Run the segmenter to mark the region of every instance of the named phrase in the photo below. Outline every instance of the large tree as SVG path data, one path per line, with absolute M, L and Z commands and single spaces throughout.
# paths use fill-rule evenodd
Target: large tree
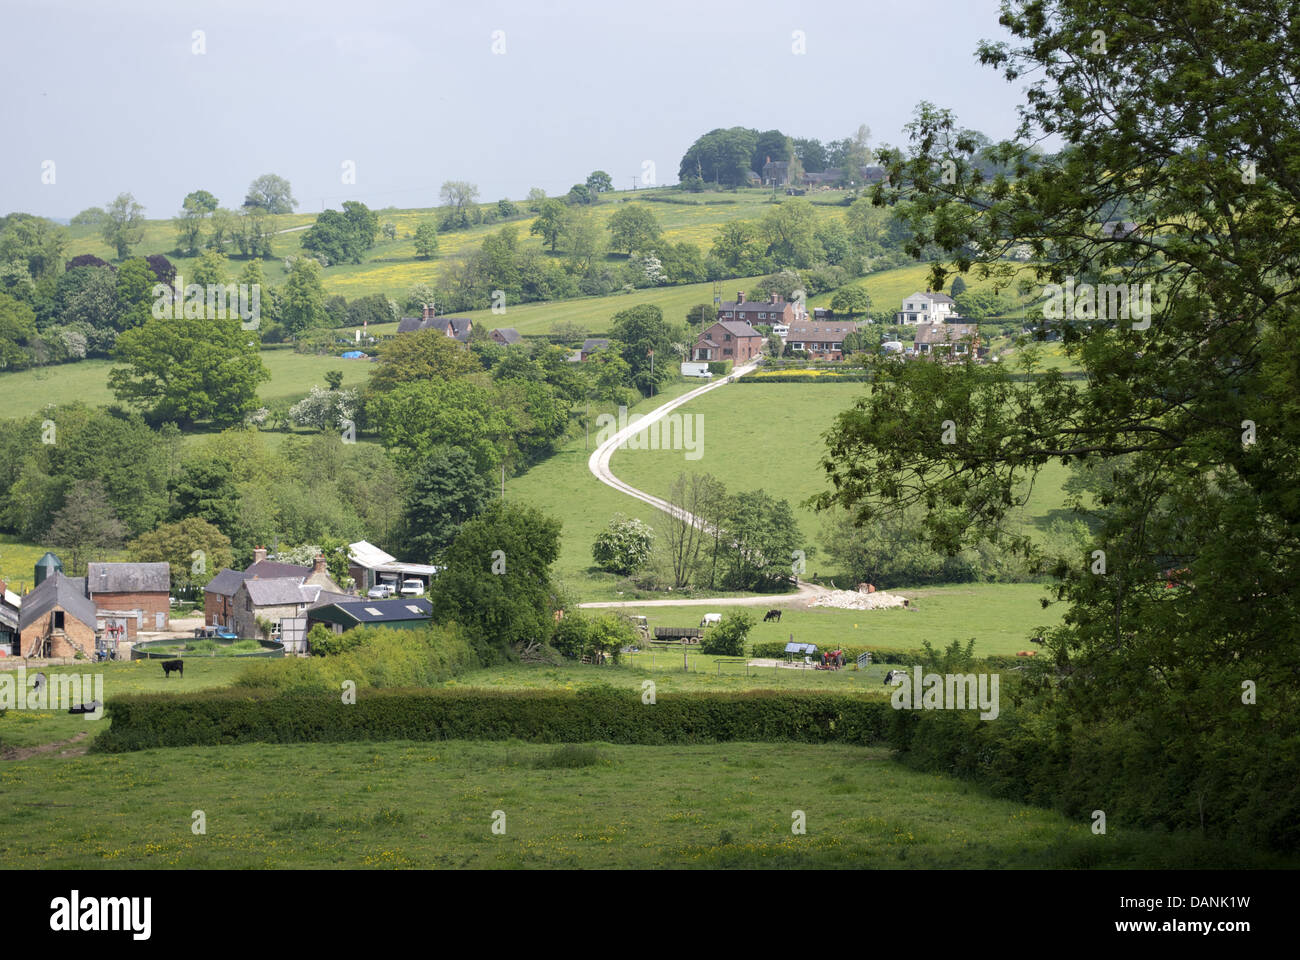
M 679 165 L 679 179 L 683 181 L 696 177 L 725 186 L 740 186 L 745 184 L 750 173 L 759 139 L 759 132 L 750 128 L 734 127 L 727 129 L 715 129 L 697 139 L 684 155 Z
M 299 203 L 293 198 L 289 181 L 275 174 L 266 174 L 256 178 L 250 183 L 243 206 L 247 208 L 257 208 L 269 214 L 283 214 L 292 213 Z
M 417 465 L 404 510 L 405 540 L 410 556 L 433 562 L 450 545 L 463 524 L 479 514 L 492 498 L 492 487 L 479 472 L 472 456 L 462 449 L 450 447 L 436 449 Z
M 661 237 L 661 228 L 653 211 L 645 204 L 636 203 L 623 205 L 610 216 L 607 225 L 611 238 L 611 244 L 617 250 L 624 250 L 630 255 L 635 252 L 646 250 Z
M 190 518 L 179 522 L 162 524 L 154 530 L 137 538 L 126 545 L 127 559 L 136 562 L 168 562 L 170 569 L 172 586 L 176 589 L 190 589 L 203 586 L 221 569 L 232 566 L 234 562 L 230 539 L 211 523 L 199 518 Z
M 64 504 L 54 516 L 54 520 L 46 536 L 50 544 L 65 551 L 69 558 L 69 573 L 75 575 L 83 574 L 88 559 L 121 546 L 126 531 L 114 512 L 101 483 L 95 478 L 73 486 L 68 492 Z
M 105 242 L 114 247 L 119 260 L 125 259 L 129 255 L 131 247 L 140 243 L 143 238 L 145 210 L 130 193 L 121 193 L 107 206 L 106 215 L 101 226 L 101 233 Z
M 1068 611 L 1061 627 L 1048 632 L 1038 707 L 1057 712 L 1043 727 L 1057 731 L 1057 752 L 1084 780 L 1073 793 L 1101 806 L 1096 770 L 1069 762 L 1069 754 L 1109 735 L 1108 810 L 1293 848 L 1300 846 L 1299 754 L 1300 654 L 1295 584 L 1300 581 L 1300 288 L 1300 230 L 1291 214 L 1300 203 L 1294 159 L 1300 150 L 1293 4 L 1274 0 L 1241 0 L 1231 6 L 1152 0 L 1138 17 L 1126 0 L 1009 0 L 1001 18 L 1015 40 L 981 46 L 980 57 L 1014 82 L 1033 76 L 1016 141 L 987 149 L 946 111 L 923 103 L 910 130 L 910 149 L 883 153 L 890 177 L 876 197 L 905 211 L 914 255 L 934 246 L 948 254 L 932 271 L 931 289 L 941 289 L 952 268 L 1010 278 L 1002 253 L 1024 244 L 1033 257 L 1032 282 L 1063 285 L 1093 277 L 1136 293 L 1151 284 L 1152 310 L 1112 290 L 1103 310 L 1067 311 L 1054 322 L 1087 382 L 1072 382 L 1050 371 L 1014 380 L 1004 365 L 888 365 L 869 396 L 837 421 L 825 465 L 833 487 L 819 503 L 848 507 L 863 523 L 917 506 L 928 542 L 949 553 L 978 540 L 1013 537 L 1005 521 L 1035 474 L 1048 463 L 1102 470 L 1106 482 L 1076 505 L 1093 523 L 1093 542 L 1084 554 L 1047 558 Z M 1049 158 L 1027 148 L 1047 133 L 1060 138 L 1064 149 Z M 1013 176 L 984 177 L 979 153 L 1011 170 Z M 1259 691 L 1245 703 L 1243 684 Z
M 175 318 L 154 318 L 119 335 L 113 356 L 124 365 L 111 369 L 108 383 L 119 400 L 150 411 L 154 418 L 187 424 L 202 420 L 224 425 L 240 422 L 256 405 L 258 384 L 271 378 L 261 359 L 256 334 L 242 329 L 238 318 Z

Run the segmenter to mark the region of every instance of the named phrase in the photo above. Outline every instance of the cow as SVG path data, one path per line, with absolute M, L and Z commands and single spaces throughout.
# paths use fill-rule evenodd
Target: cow
M 884 681 L 884 685 L 891 685 L 896 677 L 902 677 L 906 676 L 906 670 L 895 670 L 891 669 L 885 676 Z
M 68 714 L 87 714 L 97 712 L 101 706 L 100 701 L 92 701 L 82 704 L 75 704 L 69 707 Z
M 1038 636 L 1030 638 L 1032 643 L 1041 645 L 1045 642 L 1043 636 Z
M 769 610 L 766 614 L 763 619 L 764 622 L 775 621 L 779 622 L 781 620 L 782 610 L 774 608 Z
M 172 671 L 176 671 L 183 677 L 183 660 L 179 659 L 161 661 L 165 674 L 165 678 L 169 678 Z

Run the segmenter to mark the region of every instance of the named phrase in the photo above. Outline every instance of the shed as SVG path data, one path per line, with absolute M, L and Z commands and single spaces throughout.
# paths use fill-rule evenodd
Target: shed
M 431 621 L 432 605 L 428 600 L 421 598 L 393 598 L 384 600 L 360 599 L 330 602 L 311 608 L 307 617 L 309 626 L 319 623 L 332 627 L 336 634 L 360 626 L 379 626 L 409 629 L 425 626 Z

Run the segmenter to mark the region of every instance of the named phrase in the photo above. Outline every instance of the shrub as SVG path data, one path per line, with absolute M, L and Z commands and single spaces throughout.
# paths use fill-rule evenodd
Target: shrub
M 703 654 L 729 656 L 743 656 L 748 633 L 755 623 L 755 618 L 745 610 L 734 609 L 723 616 L 721 622 L 706 631 L 700 642 L 700 649 Z
M 726 375 L 731 373 L 734 365 L 732 360 L 724 360 L 722 361 L 708 361 L 708 368 L 709 372 L 715 375 Z
M 601 751 L 591 745 L 567 744 L 534 761 L 534 766 L 539 769 L 575 769 L 609 762 Z
M 651 556 L 654 538 L 653 530 L 641 520 L 616 514 L 611 520 L 607 528 L 598 534 L 592 548 L 593 558 L 601 569 L 623 575 L 629 575 L 642 566 Z

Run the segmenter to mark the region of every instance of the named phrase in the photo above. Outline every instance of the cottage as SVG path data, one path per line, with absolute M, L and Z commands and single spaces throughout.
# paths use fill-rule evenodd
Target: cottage
M 611 341 L 607 338 L 587 338 L 578 352 L 578 359 L 584 362 L 597 352 L 608 349 Z
M 345 597 L 351 597 L 332 580 L 328 572 L 324 556 L 318 555 L 311 567 L 268 560 L 266 547 L 254 548 L 254 561 L 243 572 L 227 568 L 220 570 L 204 588 L 204 619 L 206 624 L 231 627 L 242 636 L 253 637 L 259 634 L 255 632 L 241 633 L 236 615 L 239 604 L 240 589 L 247 580 L 290 580 L 299 584 L 311 584 L 329 593 Z
M 495 342 L 504 345 L 513 345 L 522 342 L 522 335 L 513 327 L 493 329 L 488 336 Z
M 97 612 L 94 604 L 86 594 L 85 578 L 69 578 L 59 569 L 43 578 L 40 584 L 22 598 L 18 623 L 20 655 L 31 657 L 75 657 L 79 653 L 87 659 L 93 658 L 96 650 L 96 632 Z
M 772 161 L 769 156 L 765 161 L 762 170 L 761 182 L 763 186 L 783 187 L 788 185 L 790 181 L 789 161 Z
M 308 609 L 316 604 L 356 599 L 353 595 L 325 589 L 320 584 L 301 581 L 295 577 L 265 579 L 247 579 L 242 582 L 233 599 L 233 611 L 231 627 L 240 637 L 258 637 L 264 634 L 263 624 L 269 626 L 270 635 L 280 639 L 285 645 L 286 652 L 304 652 Z
M 421 317 L 402 318 L 399 322 L 398 335 L 428 329 L 439 329 L 447 336 L 463 343 L 468 341 L 474 325 L 469 318 L 437 316 L 432 306 L 425 306 Z
M 902 325 L 943 323 L 953 319 L 960 319 L 953 299 L 946 294 L 927 292 L 915 292 L 903 301 L 902 308 L 895 316 L 895 323 Z
M 972 350 L 980 352 L 979 328 L 977 324 L 938 323 L 919 325 L 916 332 L 915 347 L 918 356 L 938 356 L 945 355 L 953 358 L 964 357 Z
M 704 330 L 699 336 L 693 348 L 692 356 L 695 361 L 719 361 L 732 360 L 736 366 L 746 363 L 761 354 L 765 337 L 746 322 L 733 320 L 719 320 Z
M 821 320 L 820 321 L 799 323 L 791 326 L 785 339 L 786 345 L 792 350 L 801 350 L 807 352 L 812 359 L 841 361 L 844 355 L 843 344 L 845 336 L 857 332 L 857 323 L 849 321 Z

